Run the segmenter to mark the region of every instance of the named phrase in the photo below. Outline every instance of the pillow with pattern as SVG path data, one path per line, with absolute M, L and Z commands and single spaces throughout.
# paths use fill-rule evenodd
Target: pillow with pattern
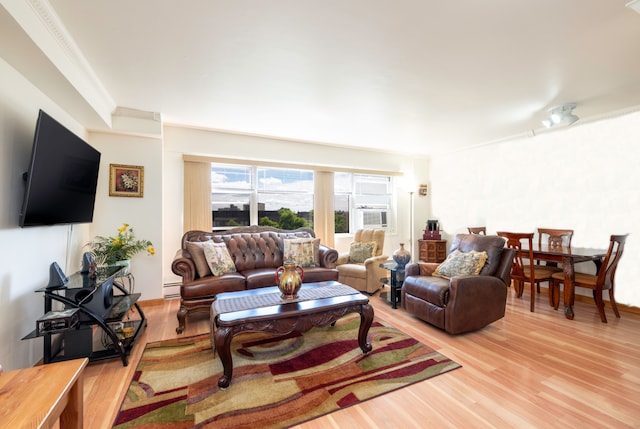
M 478 275 L 485 263 L 488 256 L 485 251 L 480 252 L 476 251 L 472 251 L 464 254 L 457 249 L 448 255 L 445 261 L 440 264 L 433 273 L 433 276 L 444 278 L 448 278 L 467 275 Z
M 320 238 L 298 238 L 296 239 L 284 239 L 283 242 L 284 246 L 283 255 L 284 260 L 290 260 L 294 261 L 296 265 L 303 267 L 310 268 L 320 266 L 319 261 L 319 250 Z
M 377 242 L 352 242 L 350 247 L 349 256 L 349 262 L 354 263 L 364 263 L 365 260 L 372 257 L 376 253 L 377 247 Z
M 215 243 L 211 242 L 204 246 L 204 254 L 208 265 L 211 271 L 214 276 L 220 276 L 227 273 L 236 272 L 236 267 L 227 248 L 225 243 Z
M 208 276 L 212 274 L 204 254 L 204 246 L 208 245 L 213 243 L 212 239 L 207 241 L 197 242 L 186 242 L 186 249 L 189 253 L 193 260 L 199 277 L 204 277 Z

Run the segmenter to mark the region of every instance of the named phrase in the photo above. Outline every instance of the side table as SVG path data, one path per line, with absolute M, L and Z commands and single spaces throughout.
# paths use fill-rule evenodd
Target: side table
M 382 279 L 380 281 L 390 286 L 389 302 L 390 301 L 393 309 L 397 309 L 397 304 L 400 303 L 400 291 L 404 281 L 405 271 L 404 267 L 399 267 L 395 261 L 391 260 L 381 264 L 380 267 L 388 270 L 390 274 L 388 278 Z
M 446 259 L 446 246 L 447 240 L 418 240 L 419 248 L 419 261 L 441 263 Z

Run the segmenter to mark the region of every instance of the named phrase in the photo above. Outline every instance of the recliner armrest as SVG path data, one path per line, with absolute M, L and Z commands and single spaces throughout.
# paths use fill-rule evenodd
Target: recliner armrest
M 377 268 L 381 264 L 387 261 L 390 258 L 386 255 L 382 255 L 378 256 L 375 256 L 368 258 L 364 261 L 364 264 L 367 269 L 369 269 L 369 267 L 373 267 Z
M 505 312 L 507 293 L 507 287 L 500 278 L 492 276 L 458 276 L 450 279 L 449 298 L 446 309 L 447 313 L 445 323 L 447 332 L 454 333 L 459 333 L 477 329 L 503 317 Z
M 347 252 L 342 252 L 344 253 L 339 253 L 338 260 L 337 258 L 336 265 L 341 265 L 349 263 L 349 253 Z
M 431 276 L 435 270 L 440 264 L 439 263 L 423 262 L 415 262 L 408 264 L 405 268 L 405 277 L 412 275 Z

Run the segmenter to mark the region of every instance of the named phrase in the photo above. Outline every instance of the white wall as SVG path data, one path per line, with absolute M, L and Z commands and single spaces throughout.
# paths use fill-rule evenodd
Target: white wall
M 101 166 L 99 175 L 95 209 L 94 221 L 91 225 L 91 236 L 115 236 L 119 227 L 126 222 L 133 228 L 136 239 L 149 239 L 154 245 L 157 254 L 151 257 L 145 252 L 137 254 L 132 260 L 132 273 L 135 277 L 135 291 L 142 294 L 140 300 L 148 300 L 162 298 L 162 276 L 164 252 L 162 226 L 163 215 L 162 142 L 161 138 L 142 137 L 131 135 L 90 132 L 89 141 L 101 154 Z M 144 166 L 144 190 L 142 198 L 109 196 L 109 164 L 119 164 Z
M 413 157 L 372 151 L 358 150 L 335 146 L 327 146 L 274 139 L 195 129 L 165 125 L 163 134 L 165 147 L 164 169 L 165 197 L 163 208 L 164 217 L 165 253 L 163 264 L 163 276 L 165 284 L 181 280 L 170 271 L 171 260 L 179 248 L 182 234 L 183 194 L 183 154 L 282 162 L 305 163 L 311 166 L 334 166 L 396 172 L 404 172 L 415 178 L 425 177 L 426 169 L 414 174 L 414 168 L 416 164 L 420 167 L 426 164 L 425 159 L 420 162 Z M 400 241 L 407 242 L 409 237 L 408 218 L 408 194 L 399 196 L 399 220 L 397 233 L 386 238 L 385 249 L 389 254 L 397 248 Z M 336 240 L 336 249 L 347 250 L 351 241 L 349 237 Z M 426 211 L 426 199 L 421 199 L 416 206 Z M 420 227 L 424 221 L 415 220 Z
M 42 295 L 33 292 L 37 289 L 47 285 L 49 277 L 49 266 L 56 261 L 66 274 L 76 272 L 80 267 L 82 243 L 87 242 L 89 235 L 89 225 L 19 228 L 18 221 L 24 190 L 22 175 L 28 167 L 38 110 L 44 110 L 77 134 L 86 139 L 83 128 L 43 94 L 0 58 L 0 74 L 2 81 L 0 88 L 0 199 L 0 266 L 0 355 L 0 362 L 6 370 L 31 366 L 42 357 L 43 339 L 20 340 L 35 328 L 35 322 L 44 312 Z
M 623 304 L 640 307 L 640 290 L 637 286 L 635 268 L 640 265 L 640 198 L 638 194 L 640 179 L 638 145 L 640 141 L 640 111 L 625 116 L 584 124 L 577 123 L 571 127 L 533 137 L 489 145 L 452 154 L 434 157 L 431 164 L 432 217 L 439 219 L 449 240 L 455 233 L 466 232 L 466 227 L 486 225 L 489 234 L 500 230 L 524 232 L 533 232 L 539 227 L 575 229 L 572 246 L 606 248 L 611 234 L 630 233 L 616 277 L 616 300 Z M 590 295 L 590 291 L 578 290 L 578 293 Z M 580 269 L 592 269 L 583 265 Z

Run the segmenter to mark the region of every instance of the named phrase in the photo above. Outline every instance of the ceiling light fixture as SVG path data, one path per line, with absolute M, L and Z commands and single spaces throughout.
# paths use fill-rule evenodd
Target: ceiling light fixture
M 626 7 L 627 7 L 639 13 L 640 13 L 640 0 L 633 0 L 627 3 L 626 2 Z
M 555 107 L 549 110 L 549 117 L 541 122 L 545 127 L 550 128 L 556 125 L 561 124 L 570 125 L 577 121 L 579 118 L 571 112 L 576 108 L 576 103 L 568 103 L 563 105 Z

